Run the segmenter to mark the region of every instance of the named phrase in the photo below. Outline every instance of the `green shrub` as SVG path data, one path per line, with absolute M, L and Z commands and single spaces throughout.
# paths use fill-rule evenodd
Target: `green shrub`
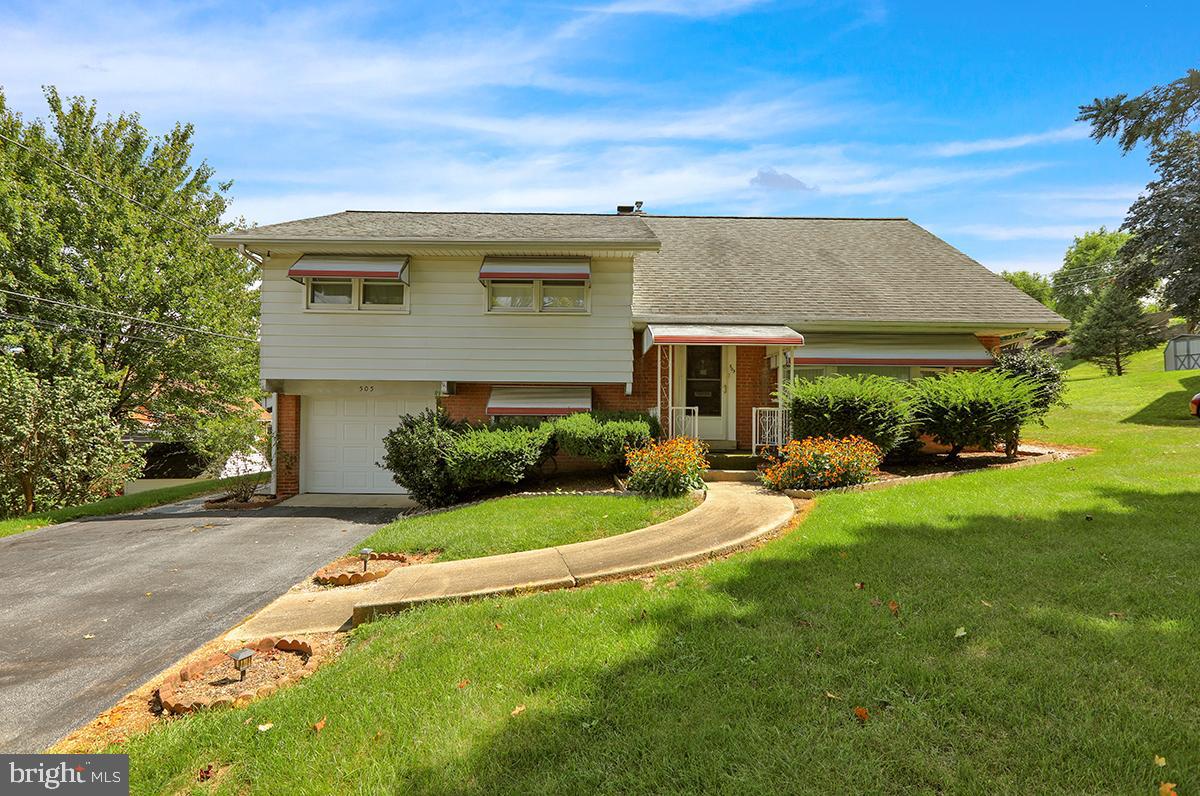
M 1052 406 L 1068 406 L 1063 396 L 1065 391 L 1064 375 L 1058 360 L 1048 352 L 1026 347 L 1003 353 L 997 357 L 995 369 L 1014 376 L 1027 378 L 1035 387 L 1036 391 L 1034 399 L 1034 416 L 1041 421 Z
M 879 447 L 862 437 L 853 436 L 839 439 L 812 437 L 787 443 L 776 453 L 766 456 L 766 467 L 760 471 L 760 478 L 767 487 L 779 491 L 786 489 L 826 489 L 865 483 L 883 460 L 883 454 Z
M 617 468 L 624 460 L 626 450 L 645 446 L 652 441 L 651 426 L 644 420 L 614 420 L 598 422 L 592 414 L 580 413 L 567 416 L 555 422 L 555 435 L 560 449 L 566 453 L 587 458 L 606 468 Z
M 510 428 L 473 428 L 456 436 L 446 456 L 448 471 L 457 488 L 465 492 L 478 492 L 505 485 L 516 484 L 528 477 L 547 457 L 546 451 L 553 434 L 553 424 L 543 423 L 536 428 L 515 426 Z
M 705 445 L 697 440 L 687 437 L 678 437 L 629 451 L 627 456 L 630 472 L 628 487 L 633 491 L 654 496 L 676 496 L 704 487 L 702 476 L 708 465 Z
M 436 507 L 450 505 L 459 499 L 459 490 L 449 471 L 447 457 L 457 436 L 466 428 L 466 423 L 452 420 L 441 407 L 434 409 L 427 409 L 418 414 L 401 416 L 399 426 L 387 434 L 383 441 L 385 452 L 384 461 L 378 464 L 392 472 L 394 481 L 408 490 L 412 497 L 425 506 Z
M 651 438 L 657 439 L 662 436 L 662 429 L 659 420 L 648 412 L 629 410 L 594 410 L 590 413 L 596 421 L 602 423 L 612 421 L 638 421 L 647 423 L 650 429 Z
M 886 453 L 910 436 L 913 418 L 911 385 L 888 377 L 875 375 L 825 377 L 812 380 L 796 379 L 783 386 L 783 404 L 789 408 L 793 438 L 823 437 L 842 438 L 856 436 L 865 438 Z
M 1015 456 L 1021 428 L 1035 413 L 1036 386 L 1027 378 L 1014 376 L 995 370 L 961 371 L 932 378 L 921 379 L 914 384 L 916 419 L 923 432 L 951 448 L 948 458 L 955 458 L 965 447 L 992 448 L 1004 441 L 1007 455 Z

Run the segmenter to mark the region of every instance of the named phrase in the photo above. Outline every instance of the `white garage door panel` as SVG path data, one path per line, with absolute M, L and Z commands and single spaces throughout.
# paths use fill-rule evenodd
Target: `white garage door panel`
M 423 389 L 413 388 L 412 398 L 347 396 L 302 396 L 301 409 L 304 420 L 302 431 L 302 490 L 306 492 L 329 493 L 404 494 L 405 490 L 393 482 L 390 472 L 375 465 L 384 458 L 383 437 L 397 425 L 399 415 L 418 412 L 435 404 L 431 385 Z

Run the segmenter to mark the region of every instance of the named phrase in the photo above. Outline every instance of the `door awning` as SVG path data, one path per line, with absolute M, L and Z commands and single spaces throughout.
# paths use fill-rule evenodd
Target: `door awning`
M 479 280 L 526 280 L 535 279 L 557 281 L 586 281 L 591 279 L 590 258 L 528 258 L 506 257 L 485 257 L 479 275 Z
M 531 416 L 562 415 L 591 411 L 591 387 L 517 386 L 497 386 L 492 388 L 485 412 L 489 416 Z
M 801 346 L 805 344 L 804 336 L 787 326 L 779 325 L 718 325 L 682 324 L 649 324 L 643 336 L 643 350 L 648 351 L 651 345 L 692 345 L 711 344 L 734 345 L 776 345 Z
M 809 335 L 802 350 L 791 351 L 792 363 L 796 365 L 824 365 L 831 364 L 986 367 L 995 363 L 992 355 L 973 334 L 903 334 L 887 335 L 865 334 L 814 334 Z
M 288 277 L 298 281 L 306 277 L 367 278 L 398 280 L 407 284 L 409 259 L 407 256 L 382 258 L 374 257 L 349 257 L 304 255 L 288 271 Z

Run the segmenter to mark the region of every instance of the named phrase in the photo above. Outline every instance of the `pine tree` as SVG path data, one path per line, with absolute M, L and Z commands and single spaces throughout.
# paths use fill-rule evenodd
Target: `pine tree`
M 1096 363 L 1108 373 L 1120 376 L 1125 372 L 1128 357 L 1134 353 L 1152 348 L 1159 344 L 1161 337 L 1134 294 L 1116 285 L 1109 285 L 1103 289 L 1093 305 L 1088 309 L 1079 323 L 1072 327 L 1073 356 Z

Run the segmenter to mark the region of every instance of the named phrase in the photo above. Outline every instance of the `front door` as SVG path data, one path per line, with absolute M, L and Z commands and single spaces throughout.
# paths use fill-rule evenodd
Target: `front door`
M 728 398 L 727 355 L 722 345 L 688 345 L 686 349 L 684 367 L 684 406 L 698 407 L 698 433 L 701 439 L 716 440 L 726 440 L 731 438 L 728 432 Z

